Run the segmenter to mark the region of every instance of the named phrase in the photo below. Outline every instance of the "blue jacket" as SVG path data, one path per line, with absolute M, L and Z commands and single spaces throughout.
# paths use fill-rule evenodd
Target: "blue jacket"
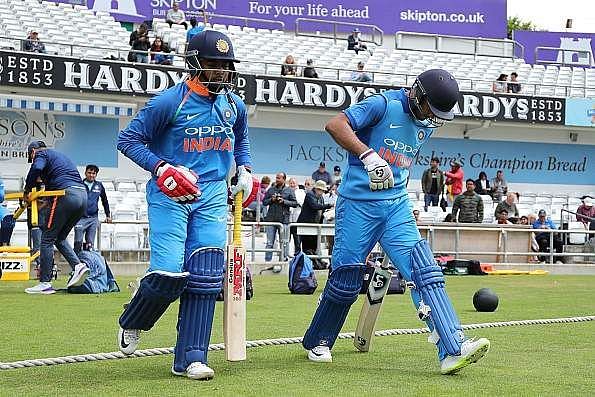
M 0 179 L 0 221 L 8 212 L 8 211 L 6 207 L 2 205 L 3 201 L 4 201 L 5 193 L 4 184 L 2 179 Z
M 52 149 L 46 149 L 36 150 L 34 159 L 26 178 L 25 191 L 31 191 L 36 185 L 37 178 L 40 177 L 45 185 L 46 190 L 55 190 L 64 189 L 73 186 L 78 186 L 83 187 L 83 183 L 80 175 L 75 165 L 67 156 L 62 153 Z
M 110 210 L 108 201 L 106 193 L 102 182 L 94 181 L 90 189 L 86 183 L 85 184 L 88 198 L 86 210 L 85 217 L 98 217 L 98 202 L 100 198 L 104 209 L 105 214 L 108 218 L 110 215 Z

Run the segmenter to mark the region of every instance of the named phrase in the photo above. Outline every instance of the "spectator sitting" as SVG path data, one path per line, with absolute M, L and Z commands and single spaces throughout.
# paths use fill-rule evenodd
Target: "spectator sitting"
M 499 213 L 505 209 L 510 216 L 518 217 L 519 213 L 517 207 L 515 203 L 516 199 L 516 193 L 508 192 L 505 200 L 498 203 L 495 210 L 494 215 L 495 218 L 499 218 Z
M 413 216 L 415 220 L 416 224 L 420 223 L 420 218 L 419 220 L 420 212 L 420 211 L 416 209 L 412 210 Z
M 455 218 L 454 218 L 452 213 L 448 213 L 445 217 L 443 221 L 444 222 L 455 222 Z
M 595 218 L 595 207 L 593 204 L 593 199 L 590 195 L 581 197 L 582 203 L 576 210 L 576 221 L 581 222 L 586 226 L 587 226 L 593 221 L 588 218 Z
M 173 55 L 165 55 L 171 51 L 167 44 L 163 42 L 160 37 L 156 37 L 153 42 L 150 49 L 151 55 L 151 63 L 159 64 L 164 65 L 172 65 L 173 59 Z
M 475 192 L 480 195 L 489 195 L 490 193 L 490 183 L 487 177 L 487 175 L 484 171 L 480 171 L 478 179 L 475 182 Z
M 473 179 L 467 179 L 466 184 L 466 191 L 455 198 L 452 209 L 453 218 L 458 220 L 458 222 L 471 223 L 481 223 L 483 219 L 483 214 L 484 210 L 482 197 L 475 193 L 475 188 Z
M 166 21 L 170 27 L 174 24 L 181 25 L 186 29 L 188 28 L 187 23 L 185 20 L 185 15 L 183 11 L 179 9 L 179 3 L 174 1 L 172 5 L 172 9 L 168 10 L 166 17 Z
M 491 183 L 491 187 L 492 197 L 495 202 L 500 202 L 503 195 L 507 194 L 507 184 L 504 178 L 502 170 L 497 170 L 496 177 L 492 179 Z
M 28 52 L 42 53 L 46 53 L 45 46 L 39 39 L 38 33 L 36 30 L 32 30 L 26 40 L 24 46 L 24 50 Z
M 510 81 L 507 85 L 507 92 L 510 93 L 518 93 L 521 91 L 521 87 L 520 83 L 518 83 L 517 79 L 518 75 L 516 72 L 512 72 L 510 76 Z
M 348 45 L 347 49 L 355 51 L 356 54 L 363 50 L 368 50 L 367 45 L 362 42 L 360 30 L 358 28 L 354 28 L 351 34 L 348 36 L 347 41 L 348 41 Z M 370 50 L 369 49 L 370 55 L 372 55 L 372 51 Z
M 506 225 L 511 224 L 513 223 L 508 220 L 508 212 L 506 209 L 502 209 L 497 216 L 496 220 L 495 221 L 496 224 L 502 224 Z
M 129 44 L 131 45 L 133 51 L 141 51 L 139 52 L 130 52 L 128 57 L 128 61 L 132 62 L 145 63 L 149 63 L 148 53 L 142 53 L 148 51 L 150 47 L 150 43 L 148 33 L 148 29 L 147 25 L 142 23 L 137 30 L 132 32 L 130 36 Z
M 312 180 L 316 181 L 320 180 L 324 181 L 327 185 L 331 185 L 333 183 L 332 178 L 330 174 L 326 169 L 325 162 L 320 162 L 319 164 L 319 168 L 315 171 L 312 174 Z
M 312 59 L 308 59 L 306 63 L 308 65 L 304 68 L 303 73 L 303 77 L 308 78 L 318 78 L 318 75 L 315 69 L 312 65 L 313 65 L 313 61 Z
M 284 76 L 297 76 L 297 67 L 295 64 L 295 60 L 293 56 L 291 55 L 287 55 L 284 63 L 281 68 L 281 75 Z
M 191 27 L 192 28 L 187 31 L 187 42 L 191 42 L 189 41 L 196 35 L 200 33 L 204 30 L 208 22 L 205 10 L 201 10 L 203 15 L 203 21 L 204 21 L 203 25 L 198 25 L 197 19 L 195 17 L 191 17 L 190 22 Z
M 506 93 L 508 87 L 506 82 L 508 76 L 505 74 L 500 74 L 500 75 L 497 80 L 493 83 L 493 87 L 492 88 L 494 93 Z
M 557 229 L 557 228 L 550 218 L 547 218 L 546 210 L 541 209 L 538 214 L 538 218 L 532 225 L 533 229 L 548 229 L 553 230 Z M 549 252 L 550 250 L 549 241 L 550 243 L 550 233 L 543 232 L 541 233 L 536 233 L 535 238 L 539 247 L 539 252 Z M 553 238 L 553 242 L 554 248 L 557 253 L 562 253 L 562 242 L 560 238 L 554 234 Z M 544 263 L 545 259 L 543 256 L 539 259 Z
M 370 75 L 366 72 L 364 72 L 364 66 L 365 66 L 364 62 L 360 61 L 357 65 L 357 71 L 353 71 L 350 78 L 351 81 L 364 82 L 372 82 L 372 79 Z

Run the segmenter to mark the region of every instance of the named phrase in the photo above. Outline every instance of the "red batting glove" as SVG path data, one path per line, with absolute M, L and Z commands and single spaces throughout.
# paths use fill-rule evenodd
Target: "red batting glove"
M 164 163 L 157 168 L 157 185 L 161 191 L 174 201 L 182 203 L 186 203 L 195 201 L 202 195 L 197 185 L 198 177 L 194 172 L 183 166 L 177 166 L 175 167 L 167 163 Z

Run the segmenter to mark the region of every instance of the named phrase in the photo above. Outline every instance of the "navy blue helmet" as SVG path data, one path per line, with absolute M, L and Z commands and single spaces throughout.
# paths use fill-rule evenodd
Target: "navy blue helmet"
M 186 63 L 192 77 L 198 77 L 211 93 L 218 94 L 231 90 L 235 87 L 238 73 L 235 69 L 234 63 L 239 62 L 235 57 L 232 43 L 230 39 L 223 33 L 213 30 L 204 30 L 192 38 L 188 45 L 186 53 Z M 209 61 L 224 61 L 221 67 L 208 67 Z
M 454 119 L 453 109 L 459 98 L 459 88 L 456 79 L 447 71 L 440 69 L 430 69 L 420 74 L 416 79 L 412 87 L 412 97 L 409 102 L 413 113 L 419 121 L 428 120 L 428 127 L 438 127 L 444 124 L 444 121 L 450 121 Z M 426 116 L 422 109 L 425 98 L 433 115 L 420 119 L 419 117 Z
M 28 160 L 29 163 L 32 163 L 33 159 L 33 150 L 36 149 L 45 148 L 47 147 L 44 141 L 39 140 L 37 141 L 33 141 L 29 144 L 27 148 Z

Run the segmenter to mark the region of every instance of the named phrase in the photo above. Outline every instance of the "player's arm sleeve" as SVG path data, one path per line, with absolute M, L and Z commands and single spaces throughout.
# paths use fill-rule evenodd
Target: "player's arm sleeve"
M 25 191 L 30 192 L 36 185 L 37 178 L 40 176 L 47 164 L 47 155 L 45 151 L 38 151 L 35 155 L 33 162 L 29 171 L 26 177 Z
M 247 110 L 245 105 L 240 99 L 234 99 L 238 110 L 238 115 L 234 124 L 233 129 L 235 137 L 234 154 L 234 158 L 237 166 L 245 165 L 249 168 L 252 166 L 252 162 L 250 150 L 250 145 L 248 131 Z
M 157 96 L 151 99 L 144 108 L 142 108 L 126 127 L 119 133 L 117 146 L 118 150 L 137 164 L 149 172 L 153 173 L 157 165 L 161 162 L 160 158 L 150 151 L 147 145 L 160 134 L 164 131 L 170 119 L 174 113 L 176 104 L 169 92 L 162 95 Z
M 101 187 L 101 191 L 100 196 L 102 204 L 106 217 L 110 217 L 111 213 L 110 212 L 109 204 L 105 189 L 102 183 Z
M 354 131 L 360 130 L 363 128 L 372 126 L 378 123 L 382 118 L 386 110 L 387 103 L 385 97 L 382 95 L 373 95 L 355 104 L 344 110 L 344 113 L 348 119 L 351 126 Z

